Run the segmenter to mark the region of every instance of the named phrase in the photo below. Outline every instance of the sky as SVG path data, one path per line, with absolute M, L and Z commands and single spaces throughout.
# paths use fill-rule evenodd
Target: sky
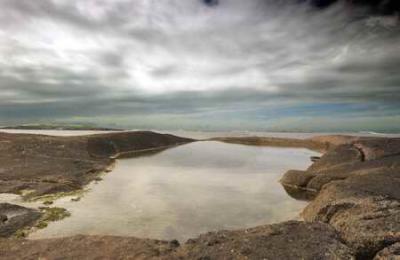
M 47 0 L 0 0 L 0 125 L 43 123 L 92 123 L 100 125 L 147 129 L 304 131 L 359 131 L 400 132 L 400 19 L 396 12 L 387 13 L 372 11 L 366 6 L 356 6 L 339 1 L 324 8 L 317 8 L 306 1 L 284 0 Z

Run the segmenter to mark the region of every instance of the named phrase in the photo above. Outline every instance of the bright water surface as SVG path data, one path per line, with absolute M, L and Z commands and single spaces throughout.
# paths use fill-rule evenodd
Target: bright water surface
M 284 172 L 290 169 L 306 169 L 311 163 L 309 158 L 317 153 L 304 149 L 294 149 L 248 146 L 208 141 L 188 144 L 166 150 L 156 154 L 118 161 L 114 170 L 104 176 L 102 181 L 89 185 L 90 189 L 79 202 L 71 202 L 71 197 L 57 200 L 53 206 L 64 207 L 72 213 L 71 217 L 52 223 L 46 228 L 31 234 L 31 239 L 67 236 L 78 234 L 133 236 L 160 239 L 178 239 L 182 241 L 208 231 L 224 229 L 236 229 L 277 222 L 298 218 L 298 214 L 306 203 L 290 198 L 278 182 Z

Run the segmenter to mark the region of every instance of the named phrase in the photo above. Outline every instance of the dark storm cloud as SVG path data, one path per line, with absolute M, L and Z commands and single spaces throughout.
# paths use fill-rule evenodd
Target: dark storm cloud
M 203 3 L 209 6 L 215 6 L 219 4 L 219 0 L 201 0 Z
M 399 13 L 400 11 L 400 4 L 398 0 L 341 0 L 342 2 L 353 5 L 357 6 L 361 6 L 368 7 L 370 11 L 374 12 L 374 13 L 387 15 Z M 339 0 L 310 0 L 311 4 L 316 7 L 321 8 L 325 8 L 330 6 L 336 3 L 341 1 Z M 305 1 L 301 0 L 301 3 Z
M 400 82 L 398 70 L 400 63 L 400 29 L 398 16 L 382 16 L 338 2 L 317 11 L 301 1 L 235 0 L 206 1 L 198 0 L 183 1 L 119 0 L 114 1 L 98 0 L 42 0 L 38 1 L 18 0 L 2 0 L 0 6 L 0 120 L 4 122 L 19 120 L 87 118 L 126 118 L 151 117 L 155 126 L 164 119 L 166 126 L 171 116 L 192 124 L 194 119 L 205 122 L 212 116 L 216 121 L 235 116 L 250 126 L 264 126 L 258 118 L 289 125 L 294 123 L 289 112 L 297 109 L 299 118 L 332 115 L 333 108 L 341 111 L 334 116 L 346 117 L 356 115 L 364 118 L 363 125 L 378 114 L 387 117 L 385 123 L 391 129 L 390 116 L 394 126 L 398 121 Z M 341 104 L 349 110 L 339 110 Z M 334 118 L 339 124 L 341 118 Z

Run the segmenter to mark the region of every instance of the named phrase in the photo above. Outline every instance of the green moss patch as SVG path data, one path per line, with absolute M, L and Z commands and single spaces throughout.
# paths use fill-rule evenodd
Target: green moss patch
M 47 207 L 41 207 L 40 209 L 43 214 L 43 215 L 35 226 L 37 228 L 42 229 L 47 227 L 49 222 L 51 222 L 58 221 L 70 216 L 71 215 L 66 209 L 57 207 L 51 207 L 53 208 Z
M 82 197 L 87 190 L 88 189 L 83 189 L 85 190 L 79 190 L 68 192 L 61 192 L 53 194 L 49 194 L 35 197 L 24 197 L 25 201 L 29 202 L 44 201 L 42 202 L 46 205 L 49 205 L 56 200 L 65 197 Z

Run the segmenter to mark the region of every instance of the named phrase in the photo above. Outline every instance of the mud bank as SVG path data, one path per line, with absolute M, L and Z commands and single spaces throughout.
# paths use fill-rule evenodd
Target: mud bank
M 54 259 L 61 256 L 70 259 L 108 259 L 112 258 L 133 259 L 388 259 L 399 256 L 400 232 L 400 163 L 400 139 L 329 136 L 299 141 L 266 138 L 217 138 L 221 141 L 236 143 L 285 147 L 304 147 L 326 152 L 326 153 L 305 171 L 288 171 L 280 181 L 293 197 L 311 199 L 309 205 L 303 210 L 302 215 L 305 221 L 293 221 L 234 231 L 221 231 L 204 234 L 181 245 L 176 241 L 164 241 L 119 237 L 85 236 L 30 241 L 22 239 L 0 239 L 0 259 L 34 259 L 41 258 Z M 116 143 L 110 139 L 98 136 L 99 139 L 80 141 L 85 144 L 87 155 L 95 161 L 103 162 L 130 149 L 120 144 L 125 144 L 125 137 L 118 136 Z M 184 140 L 169 136 L 160 146 L 173 142 L 177 144 Z M 135 143 L 136 147 L 143 147 L 141 143 Z M 135 142 L 136 138 L 132 136 L 131 140 Z M 158 143 L 152 143 L 152 149 Z

